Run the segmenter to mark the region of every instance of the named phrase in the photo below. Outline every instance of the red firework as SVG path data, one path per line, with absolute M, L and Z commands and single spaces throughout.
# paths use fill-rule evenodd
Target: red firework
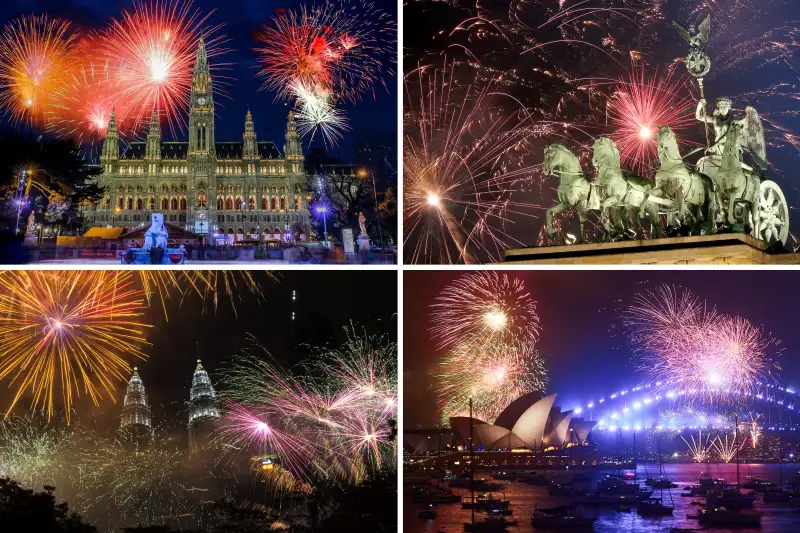
M 124 11 L 120 20 L 113 20 L 110 26 L 101 36 L 100 52 L 118 86 L 112 95 L 115 101 L 126 102 L 134 131 L 149 119 L 154 107 L 166 118 L 173 133 L 186 127 L 184 115 L 189 99 L 198 43 L 203 37 L 208 58 L 225 52 L 219 48 L 225 39 L 223 35 L 214 36 L 222 25 L 207 28 L 203 27 L 211 13 L 202 16 L 199 10 L 193 10 L 191 1 L 171 0 L 156 0 L 149 3 L 135 3 L 133 11 Z
M 690 92 L 690 80 L 688 76 L 675 76 L 672 72 L 659 78 L 658 73 L 648 80 L 643 68 L 638 71 L 632 69 L 628 80 L 619 80 L 608 102 L 608 117 L 614 129 L 611 136 L 619 147 L 622 165 L 631 165 L 638 173 L 643 174 L 657 163 L 657 138 L 659 127 L 670 126 L 677 136 L 681 130 L 695 125 L 693 106 L 695 101 Z
M 55 135 L 73 137 L 80 143 L 87 141 L 92 144 L 103 137 L 107 128 L 112 110 L 115 111 L 119 131 L 123 133 L 128 106 L 125 101 L 120 101 L 114 97 L 120 90 L 119 81 L 113 77 L 108 63 L 98 52 L 101 46 L 97 36 L 81 39 L 78 48 L 79 65 L 68 73 L 61 85 L 52 93 L 52 104 L 47 112 L 47 130 Z
M 363 94 L 374 91 L 374 86 L 384 72 L 393 59 L 394 37 L 394 22 L 389 15 L 366 2 L 356 5 L 345 1 L 338 4 L 327 4 L 323 7 L 303 8 L 299 10 L 278 10 L 269 24 L 265 24 L 259 39 L 263 46 L 256 49 L 262 69 L 258 74 L 265 79 L 262 89 L 274 91 L 279 99 L 290 100 L 295 97 L 292 87 L 299 83 L 310 88 L 320 97 L 357 102 Z

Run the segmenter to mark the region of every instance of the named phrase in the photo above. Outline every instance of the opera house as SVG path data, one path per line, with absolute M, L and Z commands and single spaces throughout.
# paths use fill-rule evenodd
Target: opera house
M 560 408 L 554 406 L 557 394 L 542 397 L 540 393 L 531 393 L 517 399 L 507 406 L 492 424 L 473 418 L 471 429 L 469 417 L 450 417 L 450 430 L 405 430 L 404 435 L 404 453 L 419 455 L 440 452 L 454 452 L 453 461 L 470 449 L 470 428 L 472 432 L 475 452 L 480 452 L 484 462 L 491 456 L 490 461 L 497 464 L 530 464 L 534 457 L 571 457 L 575 459 L 588 453 L 590 433 L 597 423 L 579 417 L 572 411 L 562 412 Z M 513 460 L 501 458 L 509 454 L 513 455 Z M 565 462 L 575 464 L 570 459 Z

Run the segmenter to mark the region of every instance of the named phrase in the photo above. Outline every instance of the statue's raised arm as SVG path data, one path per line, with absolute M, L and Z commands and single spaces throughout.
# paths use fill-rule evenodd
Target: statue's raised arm
M 706 106 L 707 102 L 705 98 L 702 98 L 698 103 L 696 110 L 696 118 L 698 121 L 705 122 L 711 124 L 715 124 L 715 119 L 714 115 L 708 115 L 706 111 Z

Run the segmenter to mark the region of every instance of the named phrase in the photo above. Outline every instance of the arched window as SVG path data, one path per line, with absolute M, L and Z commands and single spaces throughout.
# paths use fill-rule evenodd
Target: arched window
M 118 200 L 118 207 L 119 209 L 123 209 L 124 207 L 124 198 L 120 197 Z
M 165 211 L 168 210 L 168 200 L 165 198 L 163 198 L 161 202 L 161 209 Z
M 133 208 L 133 198 L 129 197 L 128 196 L 127 203 L 127 208 L 128 210 L 132 210 Z
M 228 197 L 226 200 L 225 205 L 226 203 L 226 210 L 233 210 L 233 202 L 232 198 Z
M 294 209 L 296 210 L 300 210 L 301 209 L 300 204 L 301 204 L 300 195 L 295 195 L 295 205 Z
M 187 206 L 187 203 L 186 198 L 181 198 L 180 201 L 180 209 L 182 210 L 186 210 Z
M 266 196 L 262 196 L 261 203 L 261 209 L 265 211 L 267 210 L 267 200 Z
M 151 210 L 155 210 L 155 199 L 154 197 L 150 197 L 149 202 L 149 209 Z
M 276 210 L 277 203 L 275 197 L 272 197 L 270 201 L 271 210 Z
M 237 196 L 236 201 L 236 209 L 237 211 L 242 210 L 243 206 L 243 202 L 241 198 Z
M 250 210 L 254 210 L 255 208 L 255 200 L 253 197 L 249 197 L 248 202 L 248 209 Z
M 143 203 L 141 198 L 138 198 L 136 204 L 136 209 L 138 210 L 142 210 L 143 206 Z
M 217 210 L 223 210 L 223 199 L 221 198 L 217 198 Z
M 178 208 L 178 202 L 176 198 L 172 198 L 170 204 L 171 211 L 172 210 L 177 210 Z
M 281 210 L 285 210 L 286 208 L 286 199 L 283 195 L 280 199 L 280 208 Z
M 198 196 L 198 207 L 201 208 L 205 208 L 207 203 L 207 197 L 205 193 L 206 192 L 201 192 Z

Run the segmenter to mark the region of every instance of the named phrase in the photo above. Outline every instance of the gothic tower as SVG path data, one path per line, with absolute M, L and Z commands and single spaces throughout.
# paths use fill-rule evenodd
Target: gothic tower
M 246 116 L 245 126 L 245 130 L 243 138 L 243 160 L 252 160 L 258 158 L 258 154 L 256 134 L 254 128 L 254 124 L 250 110 L 248 109 Z
M 208 447 L 215 423 L 220 417 L 215 391 L 207 373 L 198 358 L 196 368 L 193 376 L 189 402 L 189 424 L 188 422 L 190 451 L 193 455 Z
M 156 108 L 154 108 L 152 114 L 147 140 L 145 152 L 145 159 L 148 161 L 157 161 L 161 159 L 161 134 L 158 119 L 158 113 Z M 147 170 L 150 174 L 154 174 L 155 172 L 151 170 Z
M 116 171 L 119 158 L 119 141 L 115 111 L 112 107 L 112 110 L 102 148 L 100 161 L 104 172 L 110 174 Z M 105 209 L 113 209 L 117 205 L 116 188 L 112 185 L 107 188 L 107 203 L 102 207 Z
M 193 231 L 201 232 L 198 223 L 202 222 L 202 233 L 211 233 L 215 219 L 216 201 L 216 185 L 215 168 L 216 158 L 214 134 L 214 107 L 211 75 L 203 37 L 201 36 L 199 41 L 194 68 L 190 100 L 189 123 L 189 140 L 187 158 L 188 167 L 187 184 L 187 221 Z
M 151 412 L 148 404 L 144 386 L 135 366 L 124 398 L 119 434 L 123 440 L 136 449 L 140 449 L 152 443 L 153 433 L 151 419 Z

